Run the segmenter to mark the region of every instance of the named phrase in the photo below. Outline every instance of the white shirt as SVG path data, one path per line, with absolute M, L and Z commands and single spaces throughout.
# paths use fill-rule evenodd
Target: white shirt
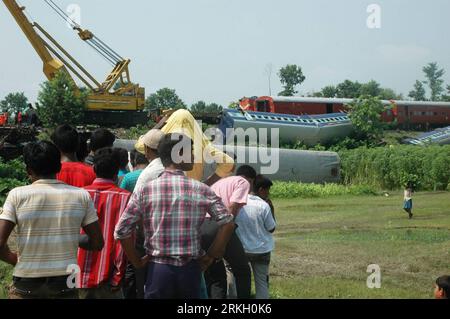
M 162 163 L 160 158 L 153 159 L 150 163 L 143 171 L 140 175 L 136 183 L 135 190 L 136 191 L 137 189 L 141 188 L 146 185 L 150 182 L 158 178 L 163 171 L 164 171 L 164 167 Z
M 257 196 L 253 195 L 249 195 L 248 198 L 247 205 L 242 208 L 234 221 L 238 226 L 236 232 L 241 241 L 246 253 L 257 254 L 262 254 L 270 252 L 274 249 L 274 243 L 272 233 L 268 232 L 276 227 L 276 223 L 274 219 L 269 205 L 264 200 Z

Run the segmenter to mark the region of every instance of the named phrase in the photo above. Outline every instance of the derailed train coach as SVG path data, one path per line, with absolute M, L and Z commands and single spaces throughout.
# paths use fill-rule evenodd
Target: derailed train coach
M 330 98 L 298 97 L 260 96 L 262 97 L 245 97 L 240 100 L 240 107 L 246 111 L 251 111 L 284 114 L 300 115 L 329 114 L 343 112 L 349 110 L 346 106 L 354 100 L 352 99 Z M 444 127 L 450 125 L 450 102 L 412 101 L 390 100 L 382 100 L 382 103 L 388 108 L 382 115 L 383 120 L 388 123 L 397 123 L 398 127 L 403 128 L 414 128 L 425 129 L 437 127 Z
M 340 170 L 341 162 L 339 155 L 334 152 L 324 152 L 293 150 L 275 148 L 214 145 L 235 159 L 237 166 L 247 164 L 255 168 L 258 172 L 263 174 L 275 181 L 288 181 L 308 183 L 339 183 L 341 180 Z M 123 148 L 132 151 L 136 142 L 133 140 L 124 140 L 118 139 L 113 146 Z M 215 164 L 211 163 L 204 165 L 204 176 L 209 176 L 215 171 Z

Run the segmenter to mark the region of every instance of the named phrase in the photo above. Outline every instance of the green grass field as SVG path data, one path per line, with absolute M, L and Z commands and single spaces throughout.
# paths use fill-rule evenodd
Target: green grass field
M 279 226 L 276 232 L 276 248 L 273 255 L 271 271 L 271 286 L 272 296 L 278 298 L 432 298 L 433 284 L 438 276 L 450 273 L 450 192 L 440 193 L 419 193 L 414 196 L 414 219 L 410 221 L 402 210 L 402 197 L 399 192 L 389 196 L 339 197 L 320 199 L 282 200 L 276 201 L 276 209 Z M 381 289 L 368 289 L 366 283 L 368 275 L 366 271 L 369 264 L 378 264 L 381 268 Z
M 276 234 L 276 248 L 272 258 L 271 271 L 271 293 L 273 298 L 432 298 L 434 280 L 441 275 L 450 273 L 450 192 L 420 193 L 414 195 L 414 220 L 408 220 L 407 214 L 402 211 L 402 197 L 400 193 L 394 193 L 389 196 L 344 196 L 324 198 L 280 200 L 275 201 L 277 219 L 279 224 Z M 367 266 L 371 264 L 378 264 L 381 268 L 382 281 L 380 289 L 370 289 L 366 287 Z M 11 282 L 11 269 L 0 262 L 0 297 L 6 297 L 6 286 Z

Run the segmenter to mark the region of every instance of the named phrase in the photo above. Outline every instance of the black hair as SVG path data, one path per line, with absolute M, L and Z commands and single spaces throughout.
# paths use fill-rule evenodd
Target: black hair
M 262 175 L 257 175 L 254 181 L 253 188 L 253 190 L 255 193 L 259 191 L 259 189 L 263 188 L 264 189 L 268 189 L 273 186 L 273 182 L 268 178 Z
M 57 127 L 51 136 L 51 140 L 62 153 L 73 153 L 77 152 L 79 148 L 80 140 L 79 135 L 76 129 L 69 125 L 64 124 Z
M 167 167 L 175 163 L 172 157 L 172 151 L 175 146 L 181 142 L 184 143 L 190 142 L 192 150 L 192 140 L 184 134 L 176 133 L 169 133 L 162 137 L 161 141 L 159 142 L 158 151 L 161 161 L 164 167 Z
M 127 150 L 122 148 L 114 148 L 113 151 L 119 163 L 119 165 L 121 169 L 126 168 L 129 162 L 129 155 Z
M 243 165 L 238 168 L 236 172 L 236 176 L 241 176 L 246 177 L 251 179 L 255 179 L 257 175 L 257 174 L 254 168 L 248 165 Z
M 135 167 L 138 165 L 146 165 L 149 163 L 147 157 L 146 159 L 145 155 L 135 150 L 134 149 L 131 153 L 130 151 L 130 161 L 132 166 Z
M 112 179 L 118 174 L 119 170 L 119 162 L 117 154 L 113 148 L 103 148 L 96 151 L 93 161 L 93 165 L 94 171 L 99 178 Z
M 47 176 L 51 175 L 56 174 L 61 171 L 61 164 L 60 159 L 61 155 L 59 150 L 53 143 L 46 141 L 40 141 L 27 144 L 23 150 L 24 161 L 26 165 L 27 169 L 31 170 L 35 175 L 40 176 Z
M 441 289 L 444 291 L 446 299 L 450 299 L 450 276 L 440 276 L 436 281 L 436 285 Z
M 106 129 L 101 128 L 96 130 L 92 133 L 90 140 L 90 150 L 94 152 L 95 152 L 101 148 L 112 147 L 115 141 L 115 137 L 113 133 Z
M 89 155 L 89 151 L 88 144 L 87 142 L 88 138 L 80 134 L 79 137 L 79 146 L 77 151 L 76 154 L 78 161 L 83 162 L 84 162 L 85 158 Z

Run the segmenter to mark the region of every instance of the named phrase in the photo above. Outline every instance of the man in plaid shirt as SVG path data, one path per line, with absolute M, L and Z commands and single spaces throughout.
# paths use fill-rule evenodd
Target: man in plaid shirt
M 216 194 L 206 185 L 185 176 L 184 171 L 192 171 L 193 163 L 192 140 L 182 134 L 174 133 L 165 135 L 159 144 L 158 151 L 165 170 L 160 177 L 133 193 L 130 201 L 116 228 L 115 237 L 120 240 L 125 251 L 131 263 L 137 268 L 148 267 L 148 273 L 145 294 L 145 299 L 198 299 L 200 295 L 200 280 L 201 272 L 205 270 L 214 262 L 221 259 L 229 239 L 235 227 L 232 216 Z M 200 228 L 207 213 L 221 226 L 213 243 L 206 254 L 201 248 L 200 237 Z M 139 258 L 132 239 L 132 234 L 139 219 L 143 220 L 145 240 L 146 257 Z

